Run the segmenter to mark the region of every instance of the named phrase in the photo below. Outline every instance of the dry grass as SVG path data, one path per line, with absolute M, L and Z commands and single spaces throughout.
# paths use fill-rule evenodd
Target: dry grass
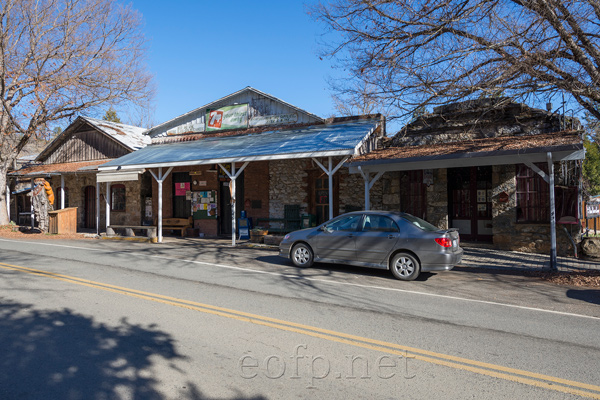
M 526 276 L 536 277 L 549 282 L 561 285 L 565 285 L 583 287 L 600 287 L 600 271 L 579 271 L 563 272 L 533 271 L 526 273 Z

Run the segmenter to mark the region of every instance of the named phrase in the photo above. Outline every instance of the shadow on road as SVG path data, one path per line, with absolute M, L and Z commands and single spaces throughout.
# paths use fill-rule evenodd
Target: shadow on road
M 586 289 L 569 289 L 566 293 L 567 297 L 583 301 L 594 304 L 600 305 L 600 290 Z
M 153 370 L 153 365 L 158 357 L 167 360 L 175 371 L 174 361 L 187 359 L 176 351 L 173 337 L 151 326 L 134 325 L 124 319 L 115 327 L 95 322 L 90 318 L 66 309 L 60 311 L 35 309 L 31 306 L 0 298 L 0 399 L 108 399 L 121 398 L 144 399 L 161 399 L 166 397 L 159 391 L 159 378 Z M 206 399 L 194 383 L 189 382 L 186 387 L 182 387 L 179 398 L 186 399 Z

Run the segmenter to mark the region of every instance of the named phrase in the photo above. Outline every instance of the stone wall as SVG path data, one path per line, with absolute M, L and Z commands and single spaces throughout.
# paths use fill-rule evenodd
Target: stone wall
M 284 218 L 284 205 L 300 204 L 300 214 L 307 214 L 308 205 L 307 190 L 308 183 L 306 179 L 308 175 L 306 171 L 309 161 L 305 159 L 294 159 L 290 160 L 278 160 L 269 162 L 269 218 Z
M 339 186 L 339 208 L 338 212 L 341 213 L 352 210 L 360 210 L 364 209 L 364 180 L 360 174 L 349 174 L 347 168 L 342 167 L 338 172 L 340 181 Z
M 427 187 L 426 193 L 427 199 L 427 221 L 441 229 L 446 229 L 449 227 L 448 212 L 448 200 L 447 177 L 447 169 L 437 169 L 433 171 L 433 184 Z

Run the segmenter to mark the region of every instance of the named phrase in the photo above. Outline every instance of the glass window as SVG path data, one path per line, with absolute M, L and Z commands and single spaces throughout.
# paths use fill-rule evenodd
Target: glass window
M 355 215 L 345 216 L 334 220 L 326 225 L 327 231 L 353 231 L 357 230 L 359 222 L 362 217 L 361 213 Z
M 417 217 L 413 216 L 409 214 L 406 214 L 401 217 L 406 220 L 415 226 L 422 230 L 435 232 L 440 230 L 439 228 L 433 225 L 428 222 Z
M 111 185 L 111 211 L 125 211 L 126 201 L 126 193 L 125 186 L 121 184 Z
M 517 222 L 549 222 L 549 185 L 545 182 L 541 176 L 525 165 L 518 165 L 516 178 L 517 184 Z M 538 166 L 542 171 L 547 172 L 547 167 L 543 164 Z
M 363 222 L 362 231 L 368 231 L 391 232 L 398 232 L 399 230 L 396 224 L 393 220 L 388 217 L 376 215 L 365 215 Z

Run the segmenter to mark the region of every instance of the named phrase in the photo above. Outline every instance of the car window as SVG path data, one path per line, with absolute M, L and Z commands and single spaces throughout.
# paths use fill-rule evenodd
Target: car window
M 441 229 L 437 227 L 422 219 L 409 214 L 406 214 L 401 217 L 406 220 L 415 226 L 422 230 L 435 232 L 440 230 Z
M 362 226 L 362 231 L 368 231 L 391 232 L 398 232 L 399 230 L 397 225 L 391 218 L 383 216 L 375 215 L 365 215 Z
M 358 214 L 356 215 L 352 215 L 340 218 L 331 222 L 326 225 L 327 230 L 332 231 L 353 231 L 357 230 L 362 215 Z

